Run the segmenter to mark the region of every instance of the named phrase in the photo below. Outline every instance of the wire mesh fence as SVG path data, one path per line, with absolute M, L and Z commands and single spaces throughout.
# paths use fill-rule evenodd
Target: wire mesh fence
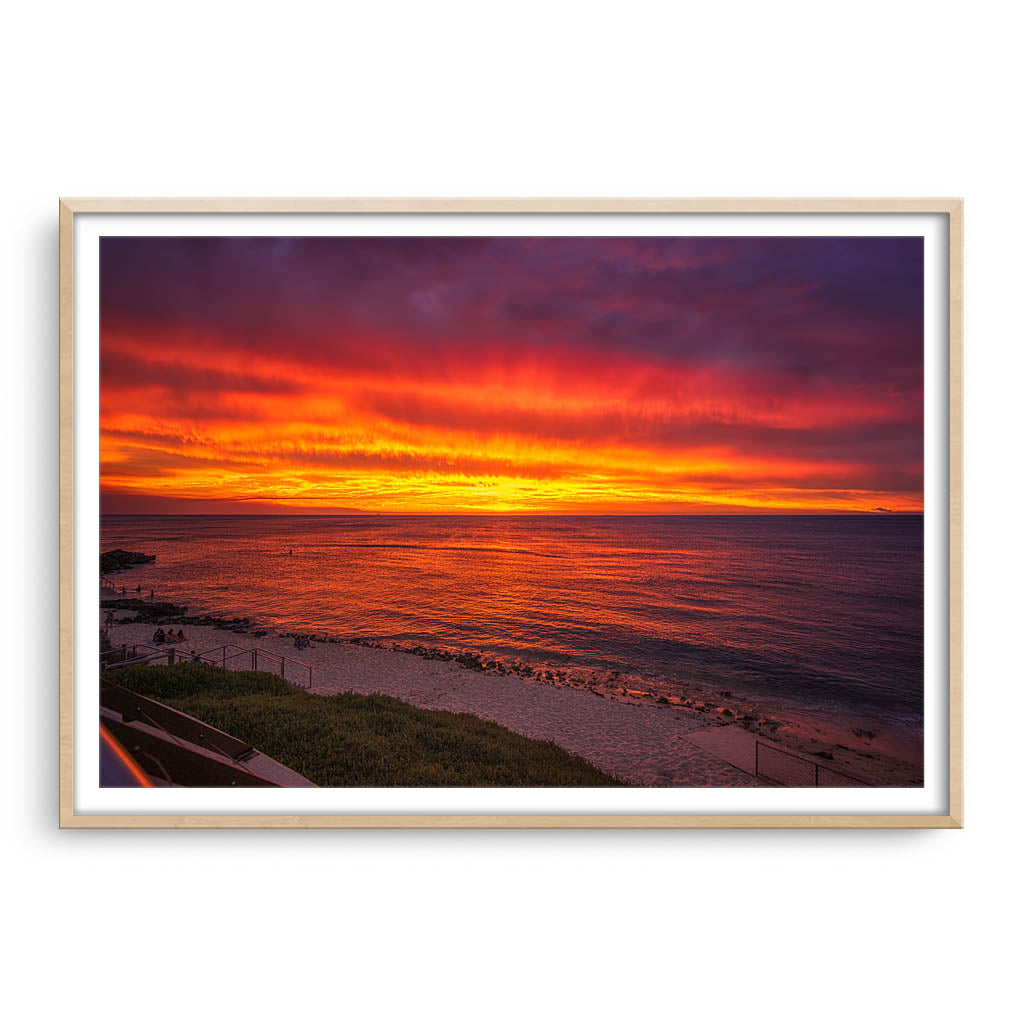
M 868 784 L 828 767 L 779 748 L 756 741 L 755 746 L 755 775 L 783 787 L 830 788 L 850 787 L 862 787 Z
M 854 788 L 867 786 L 868 783 L 852 778 L 826 766 L 818 766 L 819 779 L 817 787 L 836 788 Z

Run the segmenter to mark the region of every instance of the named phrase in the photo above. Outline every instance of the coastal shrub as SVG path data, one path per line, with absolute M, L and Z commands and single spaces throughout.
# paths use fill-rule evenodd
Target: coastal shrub
M 384 695 L 341 694 L 326 696 L 297 690 L 276 676 L 260 672 L 226 670 L 210 666 L 188 663 L 171 666 L 131 666 L 107 671 L 103 678 L 180 710 L 246 742 L 322 787 L 575 787 L 620 786 L 625 783 L 550 742 L 530 739 L 470 714 L 425 710 Z

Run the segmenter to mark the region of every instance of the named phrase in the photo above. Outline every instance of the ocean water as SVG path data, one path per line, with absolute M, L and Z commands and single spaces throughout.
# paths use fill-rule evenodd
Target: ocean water
M 666 693 L 686 684 L 732 692 L 779 707 L 837 716 L 856 714 L 914 729 L 922 720 L 923 652 L 923 522 L 921 516 L 448 517 L 444 516 L 104 516 L 100 549 L 121 547 L 157 555 L 156 561 L 115 577 L 118 584 L 188 604 L 190 612 L 249 618 L 259 625 L 411 646 L 428 644 L 581 672 L 618 673 L 653 681 Z

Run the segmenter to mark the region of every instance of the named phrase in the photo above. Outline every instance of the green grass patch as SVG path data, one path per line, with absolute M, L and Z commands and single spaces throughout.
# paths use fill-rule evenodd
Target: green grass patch
M 588 787 L 621 786 L 625 783 L 550 742 L 530 739 L 472 715 L 420 709 L 394 698 L 378 695 L 343 694 L 324 696 L 298 691 L 275 675 L 187 663 L 170 666 L 131 666 L 104 673 L 112 682 L 189 714 L 246 742 L 322 787 Z

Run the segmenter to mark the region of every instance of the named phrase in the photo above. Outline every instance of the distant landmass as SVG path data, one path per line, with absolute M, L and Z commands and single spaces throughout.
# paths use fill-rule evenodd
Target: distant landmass
M 101 515 L 268 515 L 324 515 L 373 514 L 364 508 L 345 506 L 313 507 L 258 500 L 177 498 L 135 494 L 117 494 L 101 493 Z

